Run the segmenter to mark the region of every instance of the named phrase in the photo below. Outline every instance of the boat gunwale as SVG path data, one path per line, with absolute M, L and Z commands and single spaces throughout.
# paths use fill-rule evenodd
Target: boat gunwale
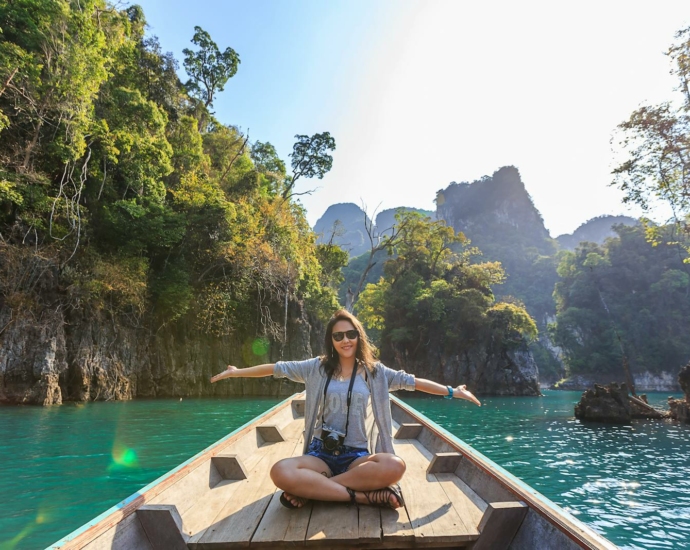
M 533 510 L 575 542 L 585 548 L 603 548 L 614 550 L 617 546 L 555 503 L 456 436 L 445 429 L 416 409 L 391 393 L 391 401 L 409 415 L 418 420 L 437 437 L 459 451 L 466 458 L 482 471 L 501 484 L 501 486 L 519 499 L 525 501 L 529 506 Z
M 300 396 L 305 392 L 298 392 L 281 401 L 183 462 L 116 504 L 46 548 L 46 550 L 75 550 L 83 547 L 82 545 L 95 541 L 97 537 L 135 513 L 138 508 L 150 501 L 189 474 L 206 461 L 220 453 L 230 445 L 253 429 L 259 422 L 267 420 L 274 416 L 291 404 L 293 400 Z

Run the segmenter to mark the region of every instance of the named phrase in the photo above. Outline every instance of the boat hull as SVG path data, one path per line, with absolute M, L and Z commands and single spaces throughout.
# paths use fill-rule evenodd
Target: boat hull
M 335 548 L 431 548 L 516 549 L 612 549 L 617 547 L 548 499 L 396 397 L 391 397 L 396 452 L 406 462 L 407 470 L 400 483 L 406 506 L 395 511 L 367 506 L 354 507 L 341 503 L 312 502 L 298 510 L 289 510 L 280 505 L 278 492 L 267 473 L 277 460 L 302 454 L 304 395 L 297 393 L 238 429 L 48 548 L 52 549 L 131 550 L 215 549 L 244 547 L 273 548 L 304 546 Z

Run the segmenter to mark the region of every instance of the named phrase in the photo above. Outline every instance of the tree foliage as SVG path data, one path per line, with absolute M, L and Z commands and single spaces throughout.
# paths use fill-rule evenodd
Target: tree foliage
M 561 347 L 570 373 L 607 373 L 622 376 L 624 353 L 633 372 L 652 371 L 674 371 L 690 359 L 690 343 L 687 337 L 690 332 L 690 278 L 687 265 L 683 261 L 688 255 L 677 245 L 663 242 L 655 246 L 647 241 L 645 229 L 640 226 L 630 227 L 616 226 L 617 237 L 607 240 L 605 244 L 583 243 L 573 252 L 561 252 L 558 270 L 560 277 L 554 292 L 558 312 L 556 324 L 550 327 L 555 343 Z M 674 226 L 659 227 L 660 234 L 665 241 L 669 239 Z
M 195 51 L 185 47 L 183 51 L 184 57 L 184 68 L 190 78 L 185 86 L 191 95 L 199 100 L 208 108 L 212 106 L 216 93 L 222 92 L 227 81 L 236 74 L 240 61 L 239 55 L 230 46 L 221 52 L 217 45 L 208 33 L 199 26 L 194 26 L 195 33 L 191 41 L 199 49 Z
M 438 193 L 436 198 L 438 215 L 466 234 L 487 260 L 501 262 L 506 274 L 505 284 L 495 290 L 498 296 L 507 299 L 516 299 L 525 304 L 528 310 L 541 327 L 545 327 L 546 319 L 555 315 L 555 310 L 551 294 L 557 278 L 555 261 L 556 243 L 549 236 L 542 219 L 525 188 L 518 170 L 511 165 L 501 168 L 492 174 L 470 183 L 454 183 Z
M 477 345 L 496 350 L 524 346 L 526 342 L 535 338 L 538 333 L 534 321 L 520 304 L 495 302 L 492 287 L 503 282 L 504 273 L 500 264 L 495 262 L 472 263 L 471 260 L 479 251 L 471 246 L 462 233 L 457 233 L 443 222 L 431 220 L 413 212 L 397 214 L 400 237 L 384 267 L 384 275 L 378 283 L 368 285 L 362 294 L 356 310 L 367 326 L 378 332 L 383 358 L 423 359 L 430 345 L 444 354 L 458 354 Z
M 197 26 L 192 41 L 198 48 L 185 50 L 184 66 L 191 80 L 183 86 L 176 73 L 177 63 L 171 54 L 162 52 L 156 37 L 145 37 L 146 20 L 140 7 L 121 9 L 102 0 L 19 0 L 0 4 L 0 233 L 3 244 L 0 261 L 43 277 L 46 261 L 57 274 L 60 289 L 70 289 L 60 299 L 60 307 L 106 309 L 136 325 L 149 321 L 155 328 L 183 317 L 206 333 L 221 335 L 250 329 L 278 340 L 285 338 L 286 304 L 306 303 L 317 318 L 326 315 L 335 307 L 339 273 L 345 257 L 340 249 L 317 248 L 302 207 L 285 197 L 285 165 L 269 142 L 249 145 L 247 136 L 234 126 L 221 123 L 207 110 L 238 68 L 239 56 L 231 47 L 222 52 L 207 33 Z M 295 177 L 323 177 L 333 160 L 325 153 L 336 145 L 327 132 L 298 143 Z M 4 303 L 19 304 L 38 288 L 34 275 L 0 282 Z
M 310 136 L 304 135 L 295 135 L 296 141 L 293 147 L 293 151 L 290 155 L 293 174 L 286 182 L 283 194 L 284 198 L 290 197 L 293 193 L 294 186 L 301 177 L 322 179 L 332 166 L 333 158 L 328 152 L 334 151 L 336 147 L 334 138 L 327 131 Z
M 635 204 L 648 211 L 657 200 L 671 207 L 674 221 L 681 234 L 670 237 L 674 241 L 684 240 L 686 249 L 690 249 L 687 240 L 690 233 L 690 104 L 690 27 L 677 32 L 675 44 L 671 46 L 667 53 L 673 65 L 672 73 L 678 78 L 678 90 L 681 95 L 681 102 L 667 102 L 657 105 L 642 107 L 633 112 L 628 120 L 618 126 L 617 148 L 623 160 L 613 171 L 614 179 L 612 183 L 625 193 L 624 202 Z M 649 237 L 655 237 L 653 231 Z

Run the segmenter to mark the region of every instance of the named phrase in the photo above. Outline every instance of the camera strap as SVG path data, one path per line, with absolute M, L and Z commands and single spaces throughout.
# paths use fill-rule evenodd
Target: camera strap
M 347 410 L 345 432 L 345 437 L 347 436 L 349 424 L 349 415 L 351 402 L 352 392 L 354 384 L 356 378 L 359 364 L 358 366 L 357 362 L 353 367 L 351 378 L 348 390 L 347 399 Z M 332 373 L 328 375 L 328 377 L 324 389 L 324 399 L 322 411 L 322 427 L 324 424 L 324 420 L 326 401 L 328 387 L 331 381 L 332 377 Z

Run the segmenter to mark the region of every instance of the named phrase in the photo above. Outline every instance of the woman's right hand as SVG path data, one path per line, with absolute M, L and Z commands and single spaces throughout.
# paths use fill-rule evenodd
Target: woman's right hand
M 481 403 L 470 391 L 466 389 L 466 385 L 459 385 L 458 387 L 454 388 L 453 393 L 453 397 L 465 399 L 470 401 L 481 407 Z
M 221 380 L 232 376 L 232 373 L 239 370 L 236 366 L 228 365 L 227 369 L 224 371 L 214 376 L 210 379 L 211 383 L 214 383 Z

